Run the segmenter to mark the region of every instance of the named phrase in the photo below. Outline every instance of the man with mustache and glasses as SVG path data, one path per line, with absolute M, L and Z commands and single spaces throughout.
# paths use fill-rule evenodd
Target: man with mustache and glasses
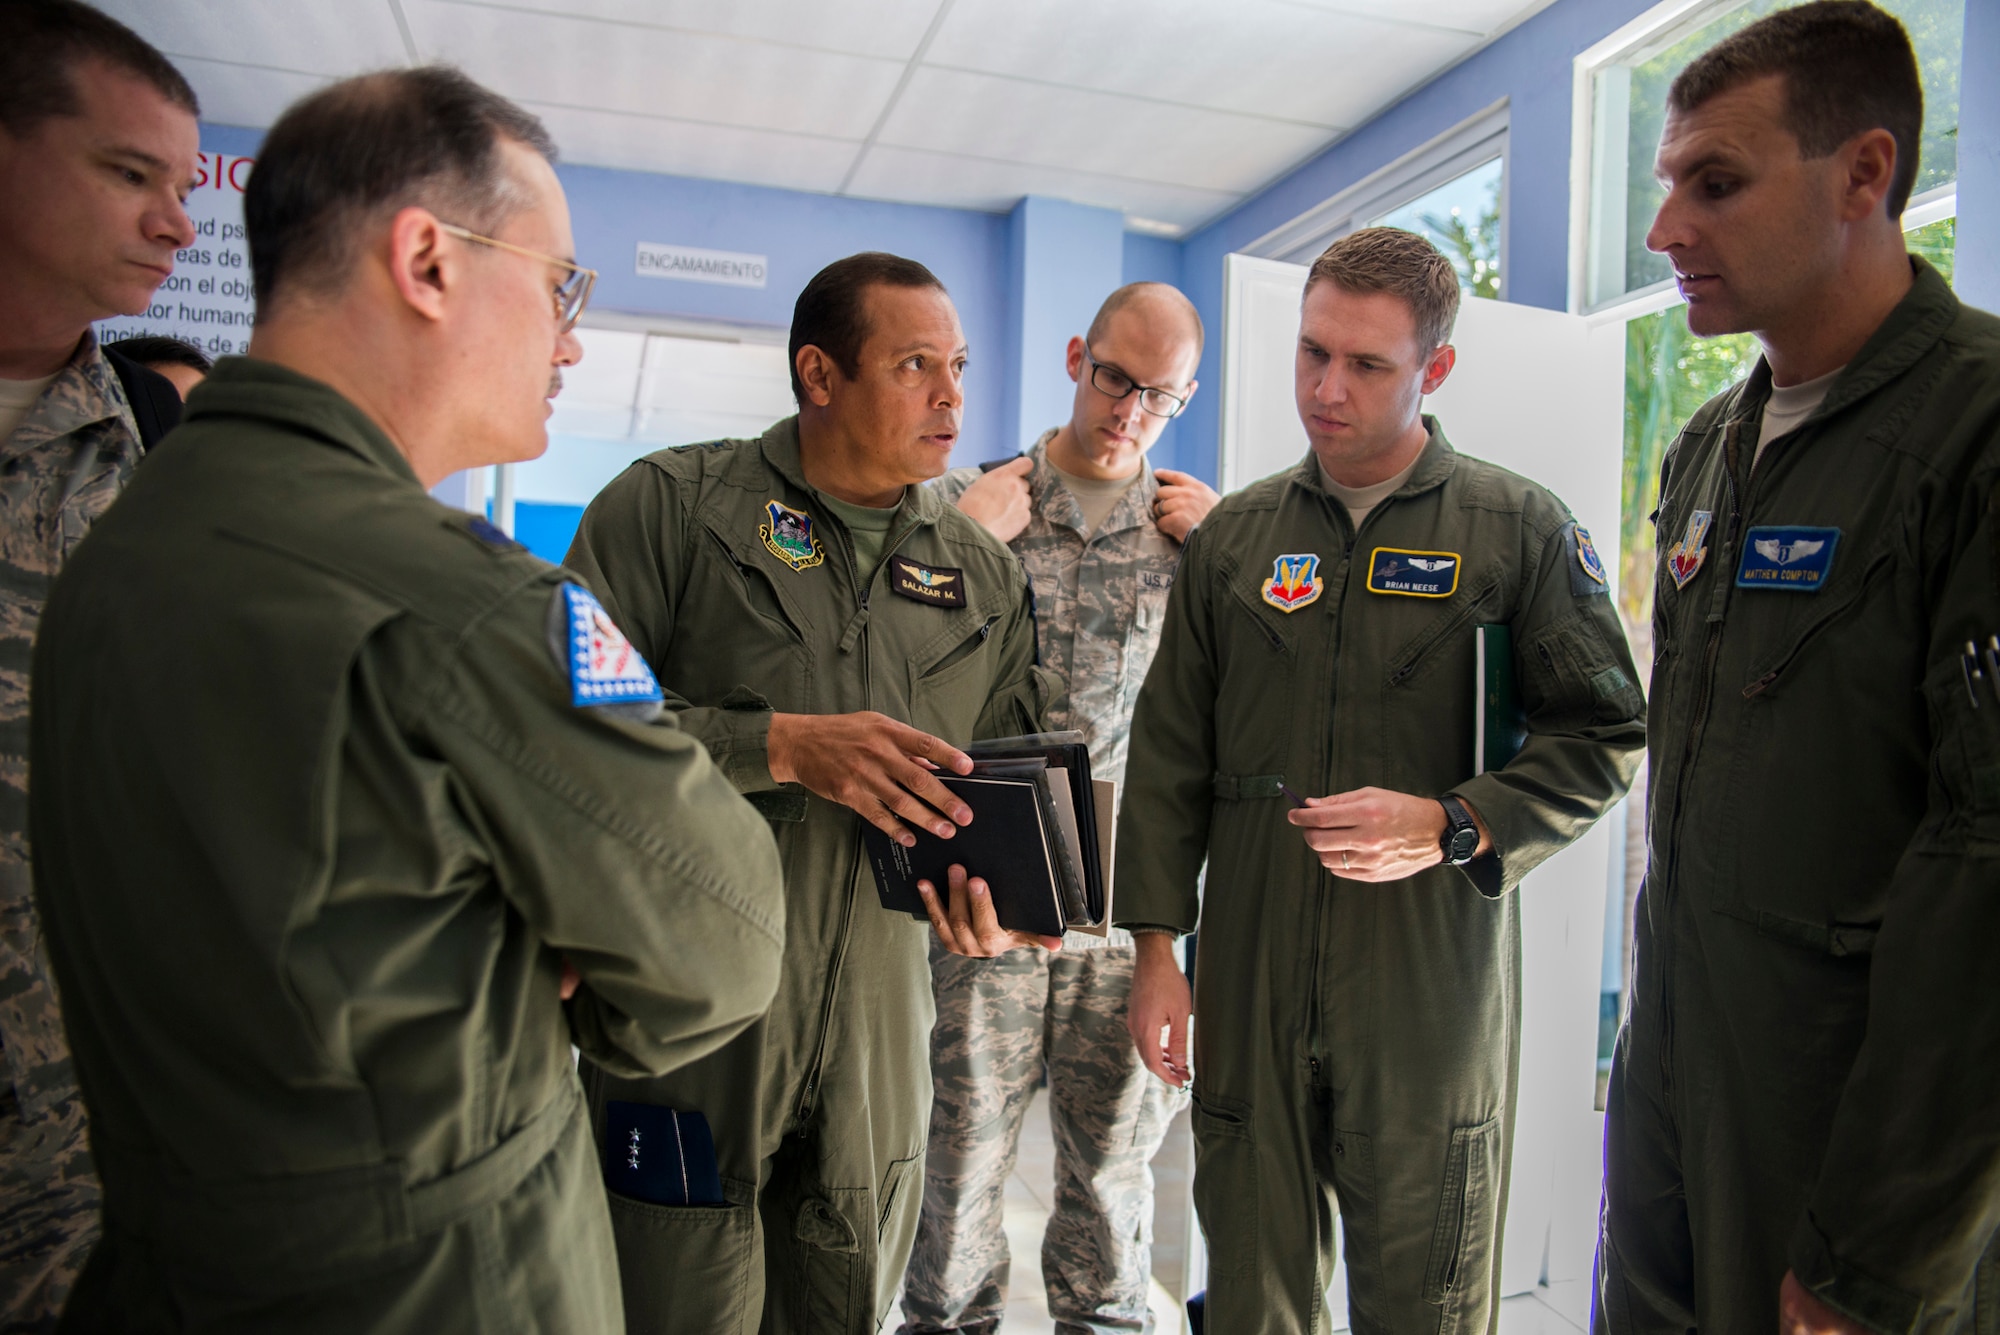
M 789 338 L 797 412 L 757 438 L 669 449 L 636 462 L 589 506 L 569 556 L 660 674 L 679 719 L 770 821 L 784 860 L 788 938 L 780 992 L 765 1019 L 712 1057 L 655 1080 L 593 1066 L 585 1071 L 605 1145 L 629 1329 L 636 1335 L 764 1331 L 873 1335 L 892 1301 L 916 1232 L 931 1095 L 928 1042 L 933 1013 L 925 931 L 881 906 L 862 840 L 863 820 L 911 845 L 907 822 L 946 838 L 972 815 L 933 775 L 971 767 L 961 744 L 1038 731 L 1050 700 L 1050 680 L 1035 664 L 1035 626 L 1027 581 L 1014 554 L 922 483 L 943 473 L 959 430 L 966 345 L 953 304 L 936 277 L 915 261 L 872 251 L 837 261 L 812 278 L 797 301 Z M 1061 942 L 1001 931 L 977 866 L 926 892 L 933 928 L 946 951 L 981 956 Z M 703 1180 L 651 1186 L 628 1173 L 620 1154 L 633 1130 L 662 1123 L 703 1136 Z
M 1671 86 L 1655 171 L 1668 190 L 1646 242 L 1672 260 L 1695 334 L 1754 332 L 1764 352 L 1748 379 L 1702 406 L 1665 454 L 1657 508 L 1648 872 L 1637 915 L 1636 968 L 1609 1089 L 1597 1330 L 1609 1332 L 1987 1332 L 2000 1308 L 2000 996 L 1993 963 L 2000 908 L 2000 320 L 1961 305 L 1937 271 L 1908 253 L 1899 220 L 1912 192 L 1924 115 L 1918 64 L 1899 21 L 1872 5 L 1845 0 L 1780 9 L 1691 62 Z
M 395 70 L 332 84 L 291 107 L 269 131 L 245 196 L 245 223 L 259 311 L 247 357 L 224 359 L 58 576 L 35 652 L 32 821 L 37 889 L 105 1190 L 105 1230 L 64 1312 L 65 1329 L 408 1333 L 619 1331 L 623 1325 L 610 1222 L 571 1045 L 627 1075 L 658 1073 L 719 1047 L 760 1013 L 775 989 L 784 926 L 777 855 L 763 821 L 663 708 L 658 682 L 586 588 L 475 517 L 439 505 L 425 490 L 456 470 L 536 457 L 545 449 L 551 371 L 581 355 L 572 327 L 588 295 L 547 133 L 533 117 L 452 69 Z

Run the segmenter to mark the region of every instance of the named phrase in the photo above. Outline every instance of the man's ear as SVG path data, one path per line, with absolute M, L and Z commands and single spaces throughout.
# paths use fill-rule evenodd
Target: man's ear
M 435 322 L 444 318 L 446 293 L 461 278 L 461 249 L 449 246 L 450 236 L 444 232 L 438 219 L 426 209 L 413 206 L 402 209 L 391 219 L 388 250 L 389 279 L 405 304 L 423 319 Z
M 1190 380 L 1181 396 L 1184 406 L 1191 402 L 1199 386 L 1199 380 Z
M 832 381 L 840 372 L 830 356 L 817 345 L 808 344 L 801 347 L 798 353 L 795 368 L 807 398 L 815 407 L 824 408 L 830 405 L 833 395 Z
M 1431 356 L 1425 368 L 1422 385 L 1422 393 L 1427 396 L 1435 392 L 1445 381 L 1454 367 L 1456 358 L 1455 349 L 1452 345 L 1446 344 L 1437 349 Z
M 1068 377 L 1074 382 L 1080 382 L 1084 369 L 1084 360 L 1086 353 L 1085 341 L 1079 336 L 1073 336 L 1067 343 L 1065 360 Z
M 1873 128 L 1858 135 L 1840 149 L 1840 158 L 1845 168 L 1841 214 L 1845 221 L 1860 221 L 1885 208 L 1885 202 L 1893 187 L 1898 163 L 1895 137 L 1885 128 Z

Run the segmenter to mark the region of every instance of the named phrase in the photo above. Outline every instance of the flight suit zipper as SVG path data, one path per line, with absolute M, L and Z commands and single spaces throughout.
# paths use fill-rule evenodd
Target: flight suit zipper
M 1321 1071 L 1319 1048 L 1324 1007 L 1321 995 L 1321 970 L 1324 953 L 1323 937 L 1329 897 L 1335 887 L 1331 871 L 1322 866 L 1318 869 L 1314 899 L 1314 925 L 1310 941 L 1311 959 L 1308 990 L 1309 1006 L 1307 1049 L 1310 1081 L 1317 1084 Z M 1352 568 L 1352 557 L 1362 527 L 1390 503 L 1385 498 L 1344 541 L 1340 568 L 1341 612 L 1343 618 L 1349 603 L 1347 584 Z M 1337 706 L 1329 708 L 1327 767 L 1322 787 L 1332 793 L 1336 778 L 1333 771 L 1332 736 Z M 1328 693 L 1329 702 L 1337 699 L 1339 648 L 1344 639 L 1340 632 L 1340 618 L 1336 618 L 1333 627 L 1336 639 L 1332 654 L 1334 689 Z M 1331 510 L 1336 529 L 1342 527 L 1342 520 L 1352 521 L 1336 498 L 1322 495 L 1322 503 Z
M 823 998 L 813 1056 L 806 1069 L 797 1116 L 799 1136 L 805 1137 L 815 1104 L 834 1009 L 844 969 L 845 956 L 851 940 L 857 887 L 863 867 L 864 851 L 857 840 L 846 878 L 847 890 L 835 952 Z M 841 525 L 842 549 L 852 585 L 858 592 L 858 610 L 848 632 L 860 654 L 863 691 L 862 710 L 873 709 L 873 684 L 868 625 L 873 579 L 888 559 L 918 525 L 912 524 L 892 535 L 866 585 L 861 581 L 851 539 Z
M 1702 741 L 1713 698 L 1714 677 L 1724 625 L 1723 615 L 1715 615 L 1709 622 L 1700 678 L 1675 781 L 1674 807 L 1669 824 L 1668 853 L 1662 887 L 1662 923 L 1658 926 L 1661 961 L 1659 982 L 1660 1060 L 1663 1102 L 1670 1120 L 1674 1117 L 1671 1095 L 1673 1089 L 1671 980 L 1673 947 L 1670 911 L 1677 899 L 1680 838 L 1686 807 L 1687 784 Z M 1735 474 L 1736 451 L 1743 419 L 1736 419 L 1725 428 L 1723 446 L 1724 473 L 1730 508 L 1729 521 L 1716 578 L 1726 578 L 1734 563 L 1742 517 L 1742 504 Z M 1726 588 L 1720 592 L 1722 613 L 1726 614 L 1728 595 Z

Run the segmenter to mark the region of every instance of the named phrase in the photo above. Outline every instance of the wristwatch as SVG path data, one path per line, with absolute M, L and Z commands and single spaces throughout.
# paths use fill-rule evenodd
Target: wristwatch
M 1445 811 L 1447 826 L 1440 843 L 1444 861 L 1450 865 L 1463 866 L 1476 856 L 1481 839 L 1478 828 L 1464 804 L 1454 796 L 1445 796 L 1437 800 Z

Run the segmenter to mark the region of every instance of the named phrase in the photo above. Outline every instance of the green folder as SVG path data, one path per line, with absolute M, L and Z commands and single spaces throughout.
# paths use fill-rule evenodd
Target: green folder
M 1480 624 L 1475 627 L 1476 670 L 1475 671 L 1474 774 L 1504 768 L 1518 753 L 1526 739 L 1526 725 L 1515 681 L 1515 666 L 1509 626 L 1502 624 Z

